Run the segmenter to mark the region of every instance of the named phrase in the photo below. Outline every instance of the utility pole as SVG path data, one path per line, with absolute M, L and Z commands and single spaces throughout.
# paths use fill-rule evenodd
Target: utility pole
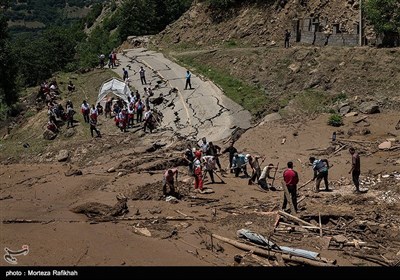
M 362 46 L 363 44 L 363 23 L 362 6 L 362 0 L 359 0 L 359 45 Z

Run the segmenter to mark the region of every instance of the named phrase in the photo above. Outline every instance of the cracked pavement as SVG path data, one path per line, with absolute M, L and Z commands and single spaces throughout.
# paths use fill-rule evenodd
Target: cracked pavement
M 122 78 L 122 67 L 129 71 L 130 85 L 139 91 L 142 97 L 144 94 L 144 87 L 151 87 L 155 95 L 149 99 L 153 100 L 163 94 L 165 100 L 159 105 L 153 107 L 162 112 L 163 116 L 161 126 L 161 130 L 169 131 L 173 133 L 189 139 L 198 140 L 205 136 L 210 141 L 218 141 L 230 136 L 232 131 L 237 127 L 246 129 L 251 126 L 251 115 L 248 111 L 224 95 L 220 88 L 210 81 L 205 81 L 193 73 L 191 78 L 192 90 L 184 90 L 186 80 L 185 77 L 187 69 L 173 62 L 166 58 L 162 54 L 142 48 L 135 49 L 127 49 L 117 55 L 120 65 L 113 70 Z M 146 77 L 147 85 L 142 85 L 139 74 L 140 65 L 146 70 Z

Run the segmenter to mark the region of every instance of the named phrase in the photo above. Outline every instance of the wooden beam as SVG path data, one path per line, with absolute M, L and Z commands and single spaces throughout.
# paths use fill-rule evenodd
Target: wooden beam
M 308 226 L 315 227 L 314 225 L 303 220 L 299 218 L 289 214 L 283 211 L 279 210 L 278 213 L 282 216 L 284 216 L 290 220 L 294 221 L 300 224 Z

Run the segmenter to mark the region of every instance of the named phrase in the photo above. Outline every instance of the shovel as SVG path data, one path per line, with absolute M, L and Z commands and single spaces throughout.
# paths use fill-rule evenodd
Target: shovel
M 223 184 L 226 184 L 226 182 L 219 176 L 215 170 L 213 170 L 213 173 L 220 179 Z

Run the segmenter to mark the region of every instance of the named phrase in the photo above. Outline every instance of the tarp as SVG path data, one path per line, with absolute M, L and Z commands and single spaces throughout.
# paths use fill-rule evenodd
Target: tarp
M 121 98 L 127 103 L 129 103 L 128 98 L 131 92 L 128 85 L 124 82 L 123 81 L 116 78 L 112 78 L 112 79 L 103 83 L 99 91 L 98 98 L 96 104 L 100 102 L 111 92 L 115 95 Z

